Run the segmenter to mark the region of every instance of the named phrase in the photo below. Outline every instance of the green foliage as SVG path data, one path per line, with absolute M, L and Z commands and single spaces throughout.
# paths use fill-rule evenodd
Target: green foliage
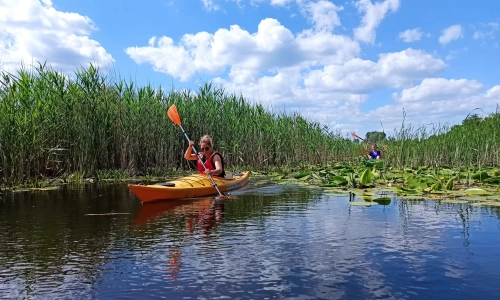
M 371 131 L 373 132 L 368 132 L 366 135 L 365 141 L 368 142 L 375 143 L 383 141 L 386 137 L 386 133 L 385 132 Z
M 467 117 L 462 121 L 462 125 L 465 126 L 475 126 L 480 125 L 483 120 L 478 114 L 473 114 Z
M 139 87 L 133 82 L 124 81 L 113 74 L 106 74 L 94 66 L 80 70 L 70 77 L 55 71 L 43 64 L 30 68 L 23 67 L 15 74 L 2 72 L 0 79 L 0 185 L 14 185 L 30 178 L 45 177 L 59 177 L 65 174 L 82 174 L 86 177 L 121 177 L 123 173 L 131 176 L 146 175 L 153 169 L 158 168 L 183 170 L 194 169 L 194 165 L 182 158 L 188 144 L 181 131 L 167 118 L 166 110 L 175 103 L 181 116 L 183 126 L 191 138 L 196 141 L 205 134 L 213 136 L 215 149 L 222 153 L 229 169 L 243 165 L 266 170 L 275 166 L 296 166 L 303 162 L 316 163 L 331 159 L 348 160 L 357 157 L 356 144 L 316 122 L 311 122 L 296 113 L 269 112 L 261 105 L 253 105 L 241 96 L 226 93 L 210 84 L 204 84 L 196 93 L 186 90 L 166 92 L 162 87 L 147 86 Z M 122 170 L 115 174 L 108 170 Z
M 295 169 L 302 164 L 314 164 L 336 161 L 331 168 L 341 170 L 337 175 L 345 177 L 347 183 L 333 180 L 325 183 L 358 185 L 352 168 L 348 168 L 349 163 L 362 161 L 377 179 L 385 180 L 392 176 L 404 182 L 397 172 L 388 175 L 382 171 L 391 167 L 402 173 L 422 174 L 429 166 L 444 184 L 452 177 L 472 179 L 485 183 L 497 183 L 500 173 L 497 169 L 486 176 L 481 168 L 500 165 L 500 113 L 496 112 L 484 117 L 474 114 L 466 117 L 461 125 L 450 126 L 439 124 L 416 128 L 403 122 L 400 129 L 391 136 L 375 131 L 367 133 L 366 141 L 377 142 L 385 160 L 366 162 L 365 143 L 354 142 L 318 123 L 309 121 L 297 113 L 273 112 L 258 104 L 252 104 L 240 95 L 230 94 L 210 84 L 202 85 L 196 93 L 188 90 L 166 92 L 163 88 L 149 85 L 141 87 L 103 72 L 94 66 L 77 71 L 70 77 L 54 71 L 43 63 L 30 69 L 23 67 L 14 75 L 3 71 L 0 77 L 0 185 L 14 185 L 29 181 L 35 182 L 42 177 L 77 177 L 79 181 L 89 177 L 108 177 L 121 178 L 125 176 L 146 175 L 151 172 L 162 174 L 171 170 L 194 170 L 194 165 L 183 158 L 187 143 L 182 133 L 167 117 L 166 111 L 173 103 L 177 106 L 185 129 L 193 140 L 198 140 L 203 134 L 209 134 L 214 138 L 215 148 L 222 153 L 229 168 L 245 166 L 261 170 L 280 168 Z M 424 184 L 419 178 L 416 187 L 422 189 Z M 435 183 L 425 182 L 428 188 Z M 451 174 L 459 169 L 460 174 Z M 442 166 L 447 166 L 448 171 L 443 170 Z
M 361 185 L 366 186 L 371 186 L 372 184 L 373 179 L 373 175 L 370 169 L 366 169 L 361 173 L 360 180 Z

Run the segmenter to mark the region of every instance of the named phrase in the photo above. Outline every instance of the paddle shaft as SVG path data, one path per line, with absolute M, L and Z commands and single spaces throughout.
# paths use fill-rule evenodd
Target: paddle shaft
M 221 197 L 222 196 L 223 196 L 217 185 L 210 174 L 207 175 L 211 178 L 210 179 L 212 184 L 215 188 Z M 193 144 L 192 148 L 194 152 L 203 166 L 206 171 L 207 169 L 207 168 L 196 150 L 196 149 Z M 183 127 L 179 123 L 179 126 L 181 129 L 188 142 L 191 141 Z
M 353 136 L 363 141 L 364 141 L 364 139 L 353 133 L 352 136 Z

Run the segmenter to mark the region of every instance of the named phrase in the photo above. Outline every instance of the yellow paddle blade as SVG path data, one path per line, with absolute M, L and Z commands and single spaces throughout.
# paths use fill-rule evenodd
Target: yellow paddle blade
M 176 107 L 174 103 L 167 111 L 167 114 L 170 120 L 177 125 L 180 126 L 181 124 L 180 116 Z

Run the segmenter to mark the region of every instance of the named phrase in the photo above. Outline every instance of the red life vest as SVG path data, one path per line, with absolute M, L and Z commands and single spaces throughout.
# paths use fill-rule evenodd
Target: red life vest
M 215 170 L 215 164 L 213 160 L 214 156 L 214 155 L 218 154 L 221 160 L 222 169 L 222 173 L 218 175 L 212 175 L 214 176 L 221 177 L 225 177 L 225 173 L 223 157 L 222 156 L 219 152 L 215 151 L 214 151 L 210 157 L 208 161 L 204 155 L 202 156 L 202 160 L 204 163 L 207 169 L 211 170 Z M 204 174 L 205 170 L 203 166 L 200 161 L 199 159 L 197 162 L 197 167 L 200 174 Z

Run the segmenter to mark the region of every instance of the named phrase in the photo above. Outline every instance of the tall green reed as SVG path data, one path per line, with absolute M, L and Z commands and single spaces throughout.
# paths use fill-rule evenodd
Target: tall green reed
M 182 118 L 183 125 L 192 139 L 197 140 L 206 133 L 213 137 L 216 149 L 224 155 L 228 167 L 250 166 L 256 169 L 265 169 L 271 167 L 296 167 L 302 164 L 313 164 L 334 161 L 348 162 L 365 157 L 363 144 L 357 144 L 317 122 L 310 121 L 300 115 L 265 109 L 262 104 L 252 104 L 240 95 L 231 94 L 210 84 L 205 84 L 195 92 L 188 90 L 166 90 L 149 84 L 140 88 L 132 81 L 126 81 L 113 72 L 105 72 L 94 66 L 77 70 L 73 76 L 64 75 L 43 64 L 29 67 L 23 66 L 15 73 L 2 72 L 0 79 L 0 184 L 14 185 L 27 180 L 73 174 L 86 177 L 95 176 L 99 170 L 122 170 L 131 176 L 145 174 L 148 170 L 161 168 L 192 169 L 194 165 L 182 158 L 187 145 L 182 133 L 167 117 L 166 110 L 175 103 Z M 499 134 L 500 115 L 497 111 L 481 121 L 461 126 L 442 124 L 417 128 L 405 123 L 386 142 L 385 160 L 388 165 L 400 168 L 422 166 L 437 167 L 446 166 L 470 169 L 479 166 L 499 166 L 500 139 Z
M 402 168 L 407 167 L 426 166 L 436 168 L 446 166 L 456 168 L 477 168 L 481 166 L 500 166 L 500 114 L 498 110 L 477 122 L 463 122 L 464 125 L 434 124 L 430 127 L 415 128 L 410 125 L 405 126 L 404 121 L 401 129 L 396 131 L 387 143 L 386 160 L 388 164 Z
M 297 114 L 271 113 L 258 104 L 251 104 L 241 96 L 230 94 L 209 84 L 202 86 L 196 93 L 188 90 L 166 92 L 163 88 L 150 85 L 138 87 L 132 82 L 123 80 L 111 72 L 105 72 L 94 66 L 78 70 L 70 77 L 56 71 L 44 64 L 30 67 L 23 66 L 15 74 L 3 72 L 0 81 L 0 179 L 2 184 L 11 185 L 33 178 L 53 177 L 75 173 L 85 176 L 95 176 L 98 170 L 124 170 L 132 176 L 145 173 L 150 168 L 188 168 L 190 163 L 182 158 L 187 145 L 181 132 L 167 117 L 166 111 L 171 104 L 176 104 L 181 115 L 183 126 L 195 141 L 205 134 L 209 134 L 214 138 L 215 148 L 222 152 L 229 166 L 252 166 L 256 168 L 266 168 L 270 166 L 292 166 L 301 163 L 317 163 L 337 158 L 340 154 L 349 156 L 354 146 L 351 142 L 317 123 L 309 121 Z

